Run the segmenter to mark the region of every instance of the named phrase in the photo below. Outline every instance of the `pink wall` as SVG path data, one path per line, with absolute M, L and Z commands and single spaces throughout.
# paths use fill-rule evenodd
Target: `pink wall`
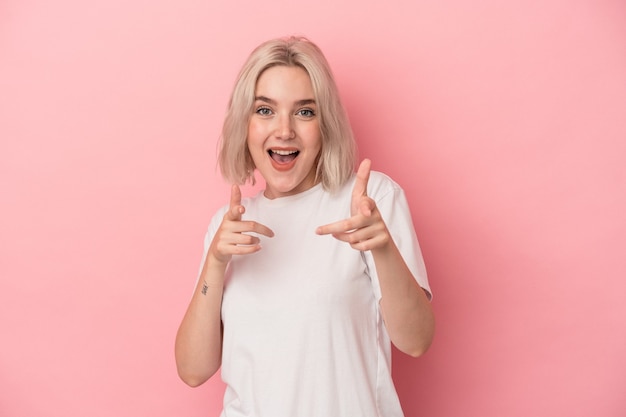
M 438 334 L 430 353 L 416 361 L 396 354 L 394 370 L 407 417 L 623 416 L 626 411 L 626 302 L 626 239 L 626 4 L 619 0 L 536 0 L 517 2 L 455 0 L 399 2 L 322 1 L 317 3 L 269 2 L 152 1 L 4 0 L 0 5 L 0 327 L 0 416 L 113 416 L 217 416 L 222 387 L 217 379 L 193 391 L 176 378 L 172 342 L 197 273 L 204 229 L 212 212 L 228 198 L 227 188 L 215 173 L 215 143 L 234 76 L 250 49 L 265 38 L 294 33 L 306 34 L 323 47 L 335 70 L 361 146 L 361 152 L 406 187 L 435 293 Z

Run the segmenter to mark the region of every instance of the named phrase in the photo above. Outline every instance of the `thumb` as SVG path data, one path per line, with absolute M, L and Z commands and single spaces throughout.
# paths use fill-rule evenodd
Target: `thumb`
M 363 197 L 360 201 L 358 205 L 359 212 L 363 215 L 367 217 L 371 216 L 373 211 L 376 207 L 374 200 L 368 197 Z
M 233 184 L 231 188 L 231 194 L 229 206 L 229 210 L 226 216 L 231 220 L 241 220 L 241 215 L 245 210 L 243 206 L 241 206 L 241 190 L 237 184 Z
M 371 167 L 371 161 L 368 159 L 364 159 L 361 163 L 358 169 L 356 176 L 355 182 L 352 193 L 351 208 L 351 214 L 354 215 L 358 212 L 359 208 L 359 203 L 362 197 L 367 195 L 367 187 L 370 175 Z

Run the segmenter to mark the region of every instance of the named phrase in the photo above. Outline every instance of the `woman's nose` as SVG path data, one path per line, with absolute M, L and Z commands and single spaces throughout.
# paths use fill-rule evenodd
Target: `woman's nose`
M 295 137 L 295 133 L 293 129 L 291 117 L 290 115 L 283 115 L 278 117 L 278 125 L 276 131 L 276 136 L 281 139 L 291 139 Z

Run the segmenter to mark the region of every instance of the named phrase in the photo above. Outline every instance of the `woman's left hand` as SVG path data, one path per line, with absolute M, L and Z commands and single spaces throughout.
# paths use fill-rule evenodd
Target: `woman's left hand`
M 353 249 L 363 251 L 377 249 L 387 246 L 391 240 L 388 230 L 376 205 L 375 201 L 367 196 L 367 189 L 371 168 L 371 160 L 365 159 L 361 163 L 357 172 L 355 184 L 352 192 L 351 205 L 351 217 L 337 222 L 318 227 L 316 231 L 317 235 L 325 235 L 330 234 L 337 239 L 349 243 Z

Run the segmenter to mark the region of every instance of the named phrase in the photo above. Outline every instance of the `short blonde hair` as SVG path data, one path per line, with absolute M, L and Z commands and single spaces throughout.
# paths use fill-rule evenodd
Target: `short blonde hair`
M 247 145 L 248 124 L 252 114 L 257 81 L 262 73 L 267 69 L 274 66 L 297 66 L 303 68 L 310 77 L 317 106 L 322 142 L 322 146 L 315 177 L 322 182 L 324 188 L 330 191 L 335 191 L 351 177 L 355 166 L 356 154 L 356 146 L 347 115 L 341 101 L 331 69 L 321 50 L 313 43 L 304 37 L 287 37 L 264 42 L 253 51 L 243 66 L 236 81 L 229 103 L 220 139 L 218 160 L 222 176 L 229 182 L 243 184 L 249 181 L 254 184 L 254 172 L 255 166 Z

